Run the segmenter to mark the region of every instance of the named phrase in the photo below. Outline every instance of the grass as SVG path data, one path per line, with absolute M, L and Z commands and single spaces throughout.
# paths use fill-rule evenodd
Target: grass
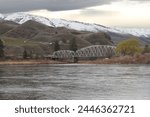
M 4 45 L 9 46 L 28 46 L 26 45 L 31 46 L 35 46 L 39 44 L 36 42 L 31 41 L 24 39 L 20 39 L 16 38 L 18 39 L 14 38 L 3 38 L 4 44 Z

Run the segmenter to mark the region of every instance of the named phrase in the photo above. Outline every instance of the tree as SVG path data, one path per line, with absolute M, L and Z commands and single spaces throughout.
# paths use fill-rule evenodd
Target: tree
M 2 40 L 0 38 L 0 58 L 3 58 L 4 56 L 4 45 Z
M 74 37 L 70 42 L 70 50 L 71 50 L 75 52 L 77 49 L 76 39 Z M 78 62 L 78 59 L 75 55 L 73 59 L 75 64 L 76 63 Z
M 137 39 L 132 38 L 130 39 L 129 39 L 122 41 L 118 44 L 116 48 L 116 52 L 122 55 L 134 55 L 136 53 L 140 53 L 141 52 L 140 43 Z
M 74 37 L 70 42 L 70 50 L 74 51 L 78 50 L 77 49 L 76 39 Z
M 60 46 L 57 40 L 54 42 L 54 51 L 56 51 L 60 50 Z
M 26 48 L 23 53 L 23 59 L 27 59 L 28 55 L 27 54 Z

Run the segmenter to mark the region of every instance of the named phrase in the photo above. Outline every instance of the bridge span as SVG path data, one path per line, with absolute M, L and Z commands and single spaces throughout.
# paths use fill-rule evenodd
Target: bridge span
M 90 46 L 83 48 L 80 49 L 75 52 L 70 50 L 63 50 L 55 51 L 52 56 L 53 58 L 64 59 L 80 58 L 104 58 L 108 57 L 108 58 L 113 56 L 117 53 L 115 53 L 115 48 L 116 48 L 115 46 L 105 45 L 94 45 Z

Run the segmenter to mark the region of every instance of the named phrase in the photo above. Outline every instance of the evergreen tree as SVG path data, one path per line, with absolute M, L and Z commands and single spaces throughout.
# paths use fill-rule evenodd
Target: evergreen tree
M 56 51 L 60 50 L 60 47 L 58 41 L 55 41 L 54 44 L 54 51 Z
M 28 55 L 27 54 L 26 48 L 23 53 L 23 59 L 27 59 Z
M 70 42 L 70 50 L 74 51 L 78 50 L 77 49 L 76 39 L 74 37 Z
M 0 58 L 3 58 L 4 56 L 4 45 L 2 40 L 0 38 Z

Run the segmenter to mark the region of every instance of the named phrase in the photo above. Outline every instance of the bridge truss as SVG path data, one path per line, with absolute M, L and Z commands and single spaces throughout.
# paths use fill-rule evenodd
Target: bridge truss
M 53 58 L 68 59 L 75 58 L 73 57 L 82 58 L 87 58 L 98 57 L 102 57 L 100 58 L 105 57 L 111 57 L 115 55 L 115 48 L 116 48 L 115 46 L 103 45 L 92 45 L 94 46 L 90 46 L 83 48 L 80 49 L 75 52 L 70 50 L 65 50 L 55 51 L 52 56 L 53 56 Z

